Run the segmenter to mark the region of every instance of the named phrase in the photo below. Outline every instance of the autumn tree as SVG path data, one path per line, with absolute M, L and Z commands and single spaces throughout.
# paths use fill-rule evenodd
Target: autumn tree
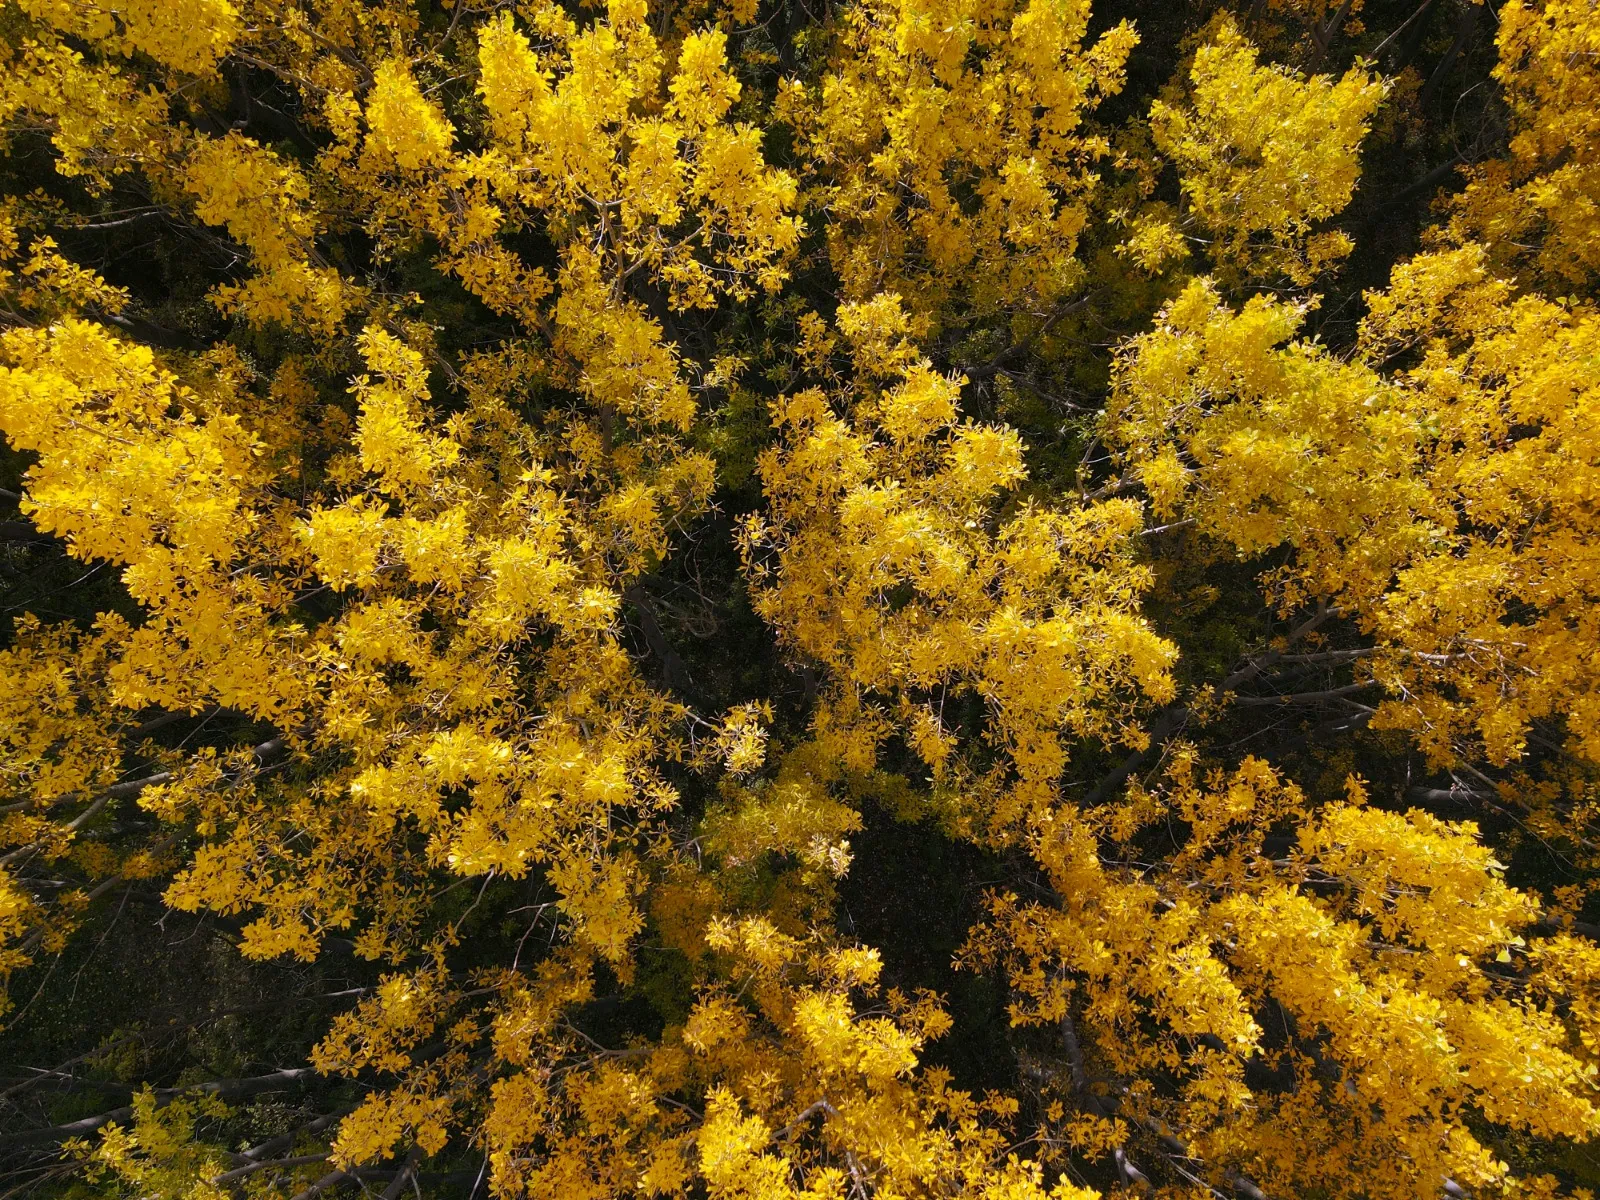
M 1600 1181 L 1600 923 L 1600 316 L 1596 310 L 1600 14 L 1585 2 L 1260 4 L 1236 11 L 1063 0 L 798 1 L 0 0 L 0 389 L 7 615 L 0 696 L 0 1164 L 19 1191 L 211 1200 L 346 1194 L 762 1200 L 889 1198 L 1578 1196 Z

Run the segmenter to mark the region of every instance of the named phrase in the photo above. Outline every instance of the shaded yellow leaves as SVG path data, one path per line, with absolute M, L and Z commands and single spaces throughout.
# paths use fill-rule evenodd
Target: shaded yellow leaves
M 0 297 L 16 308 L 44 318 L 92 307 L 109 314 L 118 314 L 128 305 L 128 290 L 110 285 L 98 274 L 64 257 L 53 237 L 34 234 L 29 228 L 29 216 L 14 198 L 0 198 Z
M 661 326 L 635 304 L 619 303 L 605 281 L 603 260 L 586 249 L 575 249 L 562 276 L 562 291 L 555 310 L 564 349 L 580 364 L 579 384 L 596 404 L 646 425 L 659 425 L 683 432 L 694 419 L 695 407 L 675 349 L 663 340 Z
M 5 747 L 0 769 L 6 796 L 28 796 L 41 803 L 93 790 L 112 782 L 121 751 L 120 738 L 105 725 L 104 714 L 94 714 L 95 700 L 103 702 L 112 641 L 109 637 L 74 638 L 68 628 L 45 626 L 29 615 L 17 622 L 13 645 L 0 654 L 0 672 L 8 682 L 0 698 L 0 743 Z M 0 829 L 11 824 L 16 817 L 0 817 Z
M 410 1052 L 432 1035 L 449 1004 L 448 975 L 435 964 L 432 969 L 385 976 L 373 992 L 350 1012 L 337 1017 L 312 1055 L 312 1065 L 324 1073 L 353 1073 L 369 1066 L 385 1072 L 398 1072 L 411 1064 Z

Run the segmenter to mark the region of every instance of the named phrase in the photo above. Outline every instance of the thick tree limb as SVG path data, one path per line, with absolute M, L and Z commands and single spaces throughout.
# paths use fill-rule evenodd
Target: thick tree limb
M 59 547 L 60 543 L 55 537 L 36 528 L 30 521 L 0 521 L 0 540 L 11 544 Z
M 1326 25 L 1317 25 L 1314 21 L 1310 32 L 1315 46 L 1315 52 L 1311 57 L 1310 65 L 1313 70 L 1321 64 L 1331 46 L 1333 39 L 1349 14 L 1353 0 L 1343 0 L 1342 4 L 1331 16 Z
M 102 313 L 100 319 L 118 329 L 132 339 L 158 349 L 198 351 L 203 346 L 194 336 L 184 331 L 170 329 L 140 318 L 130 318 L 120 314 Z
M 772 1134 L 772 1141 L 781 1140 L 790 1134 L 796 1131 L 820 1111 L 829 1115 L 836 1115 L 836 1109 L 827 1099 L 823 1098 L 814 1102 L 801 1111 L 794 1119 L 785 1126 Z
M 1435 0 L 1423 0 L 1422 4 L 1372 51 L 1369 57 L 1374 60 L 1399 36 L 1407 30 L 1413 23 L 1426 14 Z
M 295 1196 L 292 1200 L 309 1200 L 348 1177 L 355 1179 L 356 1175 L 341 1169 L 329 1173 L 310 1185 Z
M 1425 110 L 1462 53 L 1475 34 L 1487 7 L 1481 0 L 1466 0 L 1459 15 L 1455 36 L 1444 57 L 1431 74 L 1418 95 L 1418 108 Z
M 176 778 L 176 773 L 164 771 L 137 779 L 111 784 L 94 794 L 91 807 L 95 813 L 108 800 L 134 798 L 147 788 L 171 782 Z M 286 748 L 285 739 L 280 735 L 251 748 L 251 755 L 257 766 L 264 766 L 275 760 Z M 76 794 L 67 794 L 45 800 L 44 804 L 57 804 L 71 802 L 81 798 Z M 90 814 L 81 814 L 69 828 L 76 829 Z M 147 723 L 132 731 L 136 734 L 154 723 Z M 31 806 L 32 801 L 19 802 L 19 807 Z M 0 859 L 1 864 L 9 859 Z
M 1488 794 L 1460 788 L 1437 788 L 1413 787 L 1407 789 L 1406 794 L 1410 798 L 1436 804 L 1457 803 L 1463 801 L 1489 801 L 1497 798 Z
M 1063 1041 L 1067 1054 L 1069 1073 L 1074 1090 L 1094 1115 L 1103 1120 L 1112 1120 L 1112 1114 L 1102 1098 L 1094 1092 L 1086 1071 L 1084 1055 L 1070 1011 L 1063 1013 L 1060 1024 Z M 1129 1158 L 1123 1147 L 1117 1146 L 1112 1153 L 1123 1184 L 1130 1186 L 1139 1185 L 1148 1189 L 1152 1186 L 1148 1178 Z
M 395 1176 L 382 1193 L 381 1200 L 397 1200 L 409 1180 L 415 1175 L 417 1166 L 422 1156 L 421 1146 L 413 1146 Z
M 240 1165 L 262 1160 L 292 1146 L 295 1140 L 302 1136 L 310 1136 L 319 1133 L 340 1120 L 354 1110 L 356 1106 L 346 1105 L 247 1150 L 236 1156 L 234 1161 Z
M 1186 706 L 1172 706 L 1160 713 L 1148 728 L 1149 743 L 1145 748 L 1131 753 L 1084 798 L 1084 807 L 1092 807 L 1107 800 L 1147 758 L 1182 728 L 1190 714 Z

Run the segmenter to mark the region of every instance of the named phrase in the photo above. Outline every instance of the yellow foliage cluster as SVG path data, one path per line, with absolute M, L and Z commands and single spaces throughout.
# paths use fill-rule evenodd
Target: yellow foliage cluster
M 306 1155 L 269 1170 L 214 1143 L 227 1089 L 144 1091 L 90 1140 L 66 1143 L 92 1184 L 127 1197 L 307 1196 L 388 1170 L 394 1200 L 425 1161 L 470 1149 L 495 1200 L 1090 1199 L 1105 1191 L 1268 1197 L 1552 1196 L 1563 1181 L 1530 1167 L 1600 1135 L 1600 951 L 1575 919 L 1594 884 L 1600 750 L 1600 12 L 1591 0 L 1513 0 L 1499 11 L 1497 80 L 1512 123 L 1502 156 L 1472 168 L 1421 252 L 1394 265 L 1343 348 L 1308 334 L 1320 286 L 1356 246 L 1341 228 L 1389 82 L 1361 61 L 1336 78 L 1266 61 L 1239 18 L 1217 17 L 1164 93 L 1118 130 L 1104 123 L 1140 37 L 1126 20 L 1096 26 L 1087 0 L 854 0 L 771 54 L 761 40 L 784 6 L 377 0 L 0 0 L 0 137 L 71 185 L 60 200 L 6 163 L 0 210 L 0 429 L 20 465 L 19 515 L 71 559 L 114 567 L 121 607 L 77 623 L 23 614 L 0 657 L 0 982 L 57 953 L 113 885 L 154 879 L 168 907 L 225 921 L 245 958 L 316 962 L 347 941 L 373 983 L 320 1027 L 310 1066 L 361 1089 Z M 1004 865 L 958 958 L 998 982 L 1010 1026 L 1050 1047 L 1017 1092 L 964 1090 L 929 1048 L 962 1032 L 939 995 L 900 985 L 840 903 L 864 832 L 879 820 L 920 821 Z M 1340 760 L 1312 782 L 1205 731 L 1298 697 L 1241 695 L 1271 667 L 1338 662 L 1346 717 L 1485 789 L 1451 790 L 1585 848 L 1586 878 L 1562 888 L 1516 879 L 1476 822 L 1395 801 Z M 800 683 L 709 685 L 677 661 L 650 594 L 716 537 L 758 628 Z M 1082 384 L 1047 334 L 1103 293 L 1123 324 L 1103 358 L 1104 407 L 1049 425 L 1084 446 L 1075 472 L 1015 420 L 1027 356 Z M 68 248 L 118 227 L 129 194 L 142 220 L 204 248 L 186 329 L 150 332 L 144 284 Z M 1206 569 L 1291 629 L 1218 682 L 1190 659 L 1181 575 Z M 644 996 L 661 1016 L 604 1041 L 589 1016 Z M 485 963 L 477 904 L 496 910 L 514 949 Z M 747 492 L 728 488 L 738 418 L 748 416 Z M 176 722 L 216 718 L 234 736 L 160 738 Z

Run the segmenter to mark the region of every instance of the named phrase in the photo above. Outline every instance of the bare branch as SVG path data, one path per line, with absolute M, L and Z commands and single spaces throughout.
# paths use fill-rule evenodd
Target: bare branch
M 289 1168 L 324 1161 L 330 1157 L 330 1152 L 319 1153 L 250 1163 L 217 1176 L 210 1181 L 214 1185 L 222 1185 L 262 1170 L 278 1168 Z
M 397 1200 L 407 1183 L 414 1175 L 423 1152 L 421 1146 L 413 1146 L 394 1178 L 382 1193 L 381 1200 Z
M 1376 686 L 1376 681 L 1367 681 L 1321 691 L 1260 697 L 1235 697 L 1233 704 L 1242 707 L 1282 707 L 1319 704 L 1349 696 Z
M 310 1185 L 295 1196 L 292 1200 L 309 1200 L 342 1181 L 347 1177 L 354 1177 L 347 1171 L 340 1169 L 329 1173 Z

